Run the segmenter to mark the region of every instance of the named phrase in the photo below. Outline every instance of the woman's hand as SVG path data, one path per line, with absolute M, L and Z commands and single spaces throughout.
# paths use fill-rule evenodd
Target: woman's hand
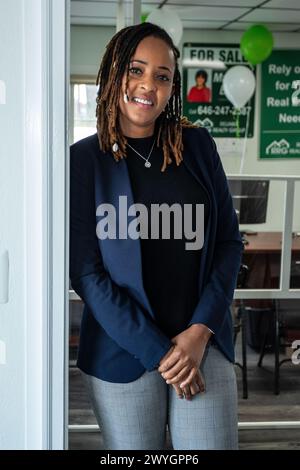
M 205 391 L 205 384 L 204 379 L 200 370 L 198 370 L 190 385 L 185 386 L 184 388 L 180 388 L 179 383 L 172 384 L 172 385 L 175 390 L 175 391 L 179 398 L 186 398 L 187 400 L 191 400 L 193 396 L 199 393 L 204 393 Z
M 187 400 L 191 400 L 192 396 L 196 395 L 198 393 L 204 393 L 205 391 L 205 384 L 204 379 L 200 370 L 198 370 L 195 376 L 190 384 L 182 388 L 179 387 L 180 383 L 173 383 L 172 385 L 178 397 L 182 399 L 182 398 L 186 398 Z M 161 362 L 169 357 L 171 353 L 174 349 L 174 347 L 172 347 L 167 353 L 161 361 Z
M 193 382 L 199 369 L 207 343 L 211 335 L 210 331 L 204 324 L 194 324 L 172 339 L 172 341 L 175 345 L 161 360 L 158 370 L 162 375 L 168 384 L 179 384 L 179 387 L 184 390 L 187 387 L 192 387 L 193 391 L 198 382 Z M 186 389 L 188 397 L 190 394 L 190 388 Z

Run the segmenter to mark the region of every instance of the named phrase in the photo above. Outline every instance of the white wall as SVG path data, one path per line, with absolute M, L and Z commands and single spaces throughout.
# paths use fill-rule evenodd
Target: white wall
M 67 265 L 65 258 L 66 242 L 65 237 L 67 222 L 65 199 L 65 168 L 69 166 L 64 157 L 68 155 L 66 144 L 66 92 L 69 74 L 66 68 L 65 46 L 67 30 L 65 22 L 67 3 L 63 0 L 0 0 L 0 85 L 6 83 L 6 104 L 0 104 L 0 264 L 2 250 L 9 250 L 9 300 L 0 304 L 0 449 L 40 449 L 63 448 L 64 432 L 64 357 L 66 342 L 64 338 L 66 317 Z M 1 272 L 0 268 L 0 302 L 3 298 Z
M 25 406 L 25 385 L 24 376 L 25 354 L 25 340 L 24 336 L 25 320 L 24 305 L 25 301 L 24 284 L 24 218 L 23 195 L 24 188 L 23 179 L 24 164 L 23 137 L 24 116 L 23 111 L 23 76 L 24 72 L 21 46 L 23 42 L 22 13 L 23 3 L 18 0 L 12 0 L 8 2 L 0 2 L 0 79 L 6 83 L 6 104 L 0 104 L 0 215 L 1 219 L 0 230 L 0 251 L 4 248 L 9 251 L 10 274 L 9 283 L 9 303 L 0 304 L 0 339 L 6 344 L 6 364 L 0 364 L 0 449 L 24 448 Z
M 79 26 L 74 25 L 71 29 L 71 74 L 84 74 L 96 76 L 105 46 L 115 32 L 115 27 Z M 254 137 L 247 141 L 245 160 L 243 174 L 274 175 L 300 175 L 300 159 L 258 159 L 258 122 L 260 93 L 256 92 L 256 107 Z M 270 188 L 270 194 L 266 224 L 250 227 L 255 230 L 281 230 L 282 226 L 284 186 L 281 182 L 272 182 Z M 182 44 L 186 42 L 221 43 L 235 43 L 239 45 L 242 32 L 232 31 L 192 30 L 186 29 L 179 48 L 182 53 Z M 275 48 L 299 48 L 300 40 L 300 33 L 274 33 Z M 239 173 L 240 162 L 239 154 L 222 156 L 223 139 L 216 139 L 220 154 L 226 173 Z M 295 203 L 294 216 L 294 230 L 300 231 L 300 212 Z M 300 199 L 300 184 L 297 184 L 296 201 Z M 257 90 L 260 90 L 260 74 L 258 74 Z

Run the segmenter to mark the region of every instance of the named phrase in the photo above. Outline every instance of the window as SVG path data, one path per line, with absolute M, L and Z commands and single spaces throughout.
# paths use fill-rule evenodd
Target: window
M 95 80 L 90 78 L 74 78 L 71 82 L 71 92 L 70 115 L 70 143 L 74 143 L 96 132 L 96 105 L 97 87 L 95 84 Z

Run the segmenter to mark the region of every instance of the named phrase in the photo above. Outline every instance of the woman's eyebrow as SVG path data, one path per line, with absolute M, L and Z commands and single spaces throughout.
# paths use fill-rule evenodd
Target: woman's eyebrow
M 130 62 L 130 63 L 135 62 L 141 63 L 145 65 L 147 65 L 149 64 L 145 61 L 137 59 L 132 59 Z M 164 66 L 158 66 L 159 70 L 160 69 L 168 70 L 171 74 L 172 73 L 170 69 L 168 67 Z

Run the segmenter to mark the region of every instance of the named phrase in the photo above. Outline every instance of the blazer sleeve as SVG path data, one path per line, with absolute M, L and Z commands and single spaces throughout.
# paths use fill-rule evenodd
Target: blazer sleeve
M 136 357 L 148 371 L 155 369 L 158 365 L 160 360 L 172 346 L 171 342 L 157 327 L 148 312 L 131 297 L 126 289 L 119 286 L 113 281 L 104 267 L 96 233 L 96 219 L 94 189 L 94 174 L 92 156 L 79 145 L 74 144 L 71 148 L 70 155 L 70 278 L 72 287 L 84 302 L 99 324 L 118 345 Z
M 195 309 L 189 325 L 196 323 L 203 323 L 216 334 L 222 326 L 226 313 L 232 302 L 238 274 L 240 267 L 243 245 L 239 230 L 238 222 L 236 213 L 234 209 L 231 195 L 229 191 L 227 180 L 215 143 L 208 131 L 205 130 L 211 151 L 211 156 L 213 163 L 213 184 L 217 206 L 217 223 L 216 240 L 214 251 L 212 266 L 208 280 L 204 287 L 201 297 Z

